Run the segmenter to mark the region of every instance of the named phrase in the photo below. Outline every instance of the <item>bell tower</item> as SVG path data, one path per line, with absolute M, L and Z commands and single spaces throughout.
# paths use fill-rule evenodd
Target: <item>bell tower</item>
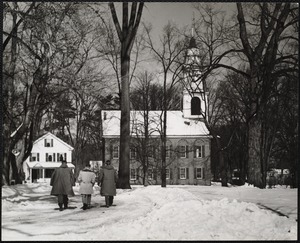
M 183 80 L 184 84 L 183 97 L 183 114 L 184 118 L 195 119 L 203 119 L 206 111 L 207 101 L 207 93 L 205 90 L 205 86 L 201 77 L 200 55 L 199 50 L 196 45 L 195 37 L 194 39 L 193 35 L 190 40 L 189 45 L 186 52 L 185 60 L 183 68 Z

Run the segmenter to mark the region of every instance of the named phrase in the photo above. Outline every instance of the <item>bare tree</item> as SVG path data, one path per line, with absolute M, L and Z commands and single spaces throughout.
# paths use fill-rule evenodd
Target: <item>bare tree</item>
M 217 68 L 226 68 L 242 75 L 249 81 L 250 87 L 250 106 L 247 112 L 247 122 L 249 131 L 248 154 L 249 152 L 248 165 L 248 182 L 260 188 L 265 188 L 265 183 L 267 162 L 269 157 L 270 145 L 272 142 L 271 136 L 267 134 L 263 135 L 263 121 L 266 105 L 271 97 L 280 77 L 285 76 L 296 70 L 297 54 L 293 53 L 288 46 L 298 42 L 296 24 L 297 8 L 288 3 L 271 3 L 245 4 L 237 3 L 237 25 L 235 18 L 232 26 L 225 27 L 222 23 L 214 28 L 210 28 L 214 25 L 213 17 L 219 15 L 213 14 L 214 8 L 211 4 L 204 8 L 198 5 L 200 16 L 199 21 L 208 27 L 202 30 L 210 30 L 209 34 L 201 33 L 201 27 L 196 32 L 200 43 L 203 43 L 208 52 L 202 65 L 202 73 L 199 78 L 205 81 Z M 250 71 L 248 73 L 233 64 L 238 61 L 247 64 Z M 247 13 L 245 17 L 244 10 L 245 6 L 247 9 Z M 289 63 L 288 67 L 283 65 L 285 63 Z M 226 60 L 230 60 L 226 64 Z
M 240 182 L 238 183 L 244 184 L 246 180 L 247 164 L 247 141 L 248 135 L 247 131 L 246 118 L 247 107 L 250 102 L 249 84 L 246 78 L 234 72 L 229 72 L 225 79 L 220 83 L 216 90 L 218 103 L 218 107 L 222 110 L 221 115 L 214 126 L 221 138 L 222 147 L 224 148 L 224 164 L 226 165 L 227 173 L 230 177 L 234 169 L 238 169 L 240 176 Z
M 184 49 L 183 44 L 178 29 L 172 23 L 168 23 L 163 29 L 162 35 L 158 44 L 161 47 L 157 47 L 153 42 L 151 36 L 151 26 L 144 25 L 147 34 L 146 47 L 150 49 L 159 65 L 160 65 L 163 83 L 163 101 L 161 119 L 161 139 L 162 143 L 161 148 L 161 158 L 162 162 L 161 169 L 161 186 L 166 188 L 166 136 L 167 138 L 166 130 L 167 122 L 168 98 L 167 89 L 171 90 L 179 79 L 180 69 L 180 65 L 178 65 L 178 61 L 182 54 Z M 168 83 L 169 76 L 171 81 Z
M 4 29 L 3 33 L 7 38 L 7 46 L 16 41 L 18 45 L 18 50 L 20 54 L 15 61 L 18 75 L 14 80 L 20 99 L 15 104 L 16 109 L 5 110 L 6 122 L 12 124 L 11 130 L 6 133 L 6 140 L 10 142 L 6 147 L 6 152 L 4 158 L 4 165 L 13 165 L 12 170 L 7 166 L 5 171 L 7 184 L 13 178 L 17 183 L 20 182 L 18 173 L 22 168 L 23 161 L 30 155 L 33 142 L 38 135 L 39 130 L 43 115 L 51 103 L 51 101 L 61 94 L 64 90 L 58 91 L 55 87 L 59 86 L 63 71 L 73 65 L 79 70 L 82 64 L 77 62 L 82 56 L 79 50 L 82 43 L 86 36 L 85 28 L 86 26 L 80 19 L 80 9 L 76 3 L 61 3 L 57 4 L 47 3 L 40 3 L 42 4 L 29 5 L 30 13 L 25 9 L 25 13 L 22 11 L 16 11 L 20 17 L 18 28 L 18 34 Z M 26 6 L 26 4 L 20 3 L 19 8 Z M 13 171 L 13 176 L 9 176 L 10 171 Z M 6 76 L 7 65 L 4 72 Z M 10 23 L 8 19 L 6 26 Z
M 140 97 L 139 101 L 137 102 L 131 98 L 134 103 L 136 108 L 138 103 L 140 110 L 135 113 L 141 113 L 142 121 L 136 120 L 138 119 L 133 118 L 133 130 L 135 138 L 133 143 L 132 141 L 133 148 L 137 153 L 136 157 L 139 163 L 141 164 L 143 185 L 148 185 L 147 176 L 148 178 L 149 161 L 150 141 L 151 131 L 149 131 L 149 114 L 150 110 L 149 108 L 150 104 L 149 95 L 151 82 L 153 81 L 153 75 L 149 75 L 146 71 L 142 77 L 138 79 L 138 87 L 137 91 Z
M 249 64 L 250 72 L 247 76 L 251 86 L 252 100 L 249 110 L 248 122 L 249 132 L 249 143 L 248 182 L 263 189 L 266 185 L 266 177 L 267 165 L 269 158 L 270 146 L 270 142 L 266 141 L 266 134 L 264 134 L 264 116 L 268 113 L 267 108 L 267 103 L 273 95 L 274 89 L 277 85 L 279 78 L 287 75 L 297 69 L 297 54 L 289 52 L 287 45 L 292 42 L 299 41 L 292 28 L 298 22 L 297 18 L 298 8 L 289 3 L 257 4 L 253 6 L 253 13 L 256 13 L 256 22 L 253 17 L 253 23 L 257 24 L 256 30 L 259 34 L 255 36 L 257 41 L 252 41 L 250 35 L 254 29 L 248 25 L 244 12 L 244 8 L 241 3 L 237 3 L 239 30 L 240 37 L 242 44 L 243 52 L 246 57 Z M 281 64 L 290 63 L 288 66 Z
M 129 19 L 128 10 L 128 3 L 123 3 L 122 13 L 123 15 L 122 24 L 122 28 L 121 28 L 117 15 L 115 8 L 114 3 L 110 2 L 109 5 L 111 12 L 113 20 L 121 45 L 121 113 L 120 136 L 120 153 L 121 155 L 119 165 L 119 178 L 117 187 L 119 188 L 126 189 L 130 188 L 130 146 L 129 148 L 130 140 L 130 111 L 129 88 L 130 55 L 134 41 L 138 28 L 142 14 L 144 3 L 132 3 L 131 13 Z

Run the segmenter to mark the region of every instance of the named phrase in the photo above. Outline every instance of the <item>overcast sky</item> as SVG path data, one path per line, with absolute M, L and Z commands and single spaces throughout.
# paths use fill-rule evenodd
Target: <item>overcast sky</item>
M 191 35 L 192 30 L 193 14 L 196 21 L 199 17 L 199 14 L 197 14 L 197 10 L 192 6 L 201 2 L 150 2 L 145 1 L 145 3 L 142 15 L 142 21 L 147 23 L 151 23 L 152 27 L 151 35 L 154 43 L 160 43 L 159 38 L 162 34 L 162 30 L 165 25 L 170 21 L 175 23 L 180 29 L 184 27 L 189 31 L 187 33 Z M 213 2 L 213 7 L 226 12 L 226 15 L 231 15 L 236 8 L 236 2 Z M 118 17 L 120 22 L 122 22 L 122 2 L 115 2 Z M 140 67 L 149 71 L 154 71 L 155 66 L 151 66 L 147 63 L 140 63 Z M 210 2 L 202 2 L 204 4 Z M 129 11 L 132 9 L 129 7 Z
M 145 6 L 143 11 L 142 20 L 144 21 L 151 22 L 153 26 L 154 31 L 160 31 L 163 26 L 167 24 L 169 20 L 177 23 L 180 27 L 187 26 L 192 26 L 193 12 L 197 19 L 197 11 L 193 8 L 192 4 L 197 4 L 197 2 L 191 3 L 193 2 L 145 2 Z M 230 14 L 235 7 L 235 3 L 226 3 L 214 3 L 214 6 L 228 12 Z
M 170 21 L 174 22 L 181 26 L 190 25 L 192 24 L 193 10 L 191 3 L 187 2 L 181 3 L 183 2 L 174 2 L 168 3 L 158 2 L 154 3 L 146 2 L 145 7 L 143 11 L 143 18 L 142 16 L 143 21 L 151 22 L 154 32 L 159 30 Z

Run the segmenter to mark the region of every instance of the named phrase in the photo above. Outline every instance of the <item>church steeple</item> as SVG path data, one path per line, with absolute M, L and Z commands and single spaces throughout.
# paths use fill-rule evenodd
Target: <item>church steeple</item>
M 196 43 L 196 40 L 193 35 L 193 27 L 192 30 L 192 35 L 190 38 L 188 47 L 187 47 L 183 72 L 184 78 L 184 85 L 185 87 L 183 93 L 183 114 L 185 118 L 196 119 L 201 119 L 205 113 L 207 101 L 207 95 L 204 89 L 203 82 L 201 78 L 200 53 Z

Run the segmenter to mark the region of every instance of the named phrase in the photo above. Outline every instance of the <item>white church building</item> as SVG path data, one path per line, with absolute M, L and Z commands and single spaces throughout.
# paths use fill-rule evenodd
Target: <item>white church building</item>
M 210 157 L 211 145 L 211 136 L 205 124 L 207 101 L 208 94 L 206 90 L 205 85 L 201 79 L 199 64 L 199 50 L 196 46 L 195 40 L 192 36 L 188 47 L 183 71 L 184 79 L 183 100 L 182 110 L 167 110 L 167 129 L 166 133 L 167 137 L 166 148 L 166 172 L 167 184 L 192 185 L 211 185 L 211 161 Z M 143 111 L 139 111 L 131 110 L 130 115 L 131 143 L 130 144 L 130 178 L 131 184 L 141 184 L 143 178 L 147 177 L 148 184 L 160 184 L 161 159 L 160 155 L 161 151 L 160 131 L 162 111 L 149 111 L 149 132 L 152 142 L 150 149 L 150 153 L 147 154 L 148 168 L 147 175 L 143 170 L 138 154 L 141 149 L 137 144 L 143 137 L 144 120 Z M 119 165 L 120 153 L 119 145 L 120 143 L 120 124 L 121 110 L 102 110 L 103 139 L 103 160 L 111 160 L 114 167 L 118 169 Z

